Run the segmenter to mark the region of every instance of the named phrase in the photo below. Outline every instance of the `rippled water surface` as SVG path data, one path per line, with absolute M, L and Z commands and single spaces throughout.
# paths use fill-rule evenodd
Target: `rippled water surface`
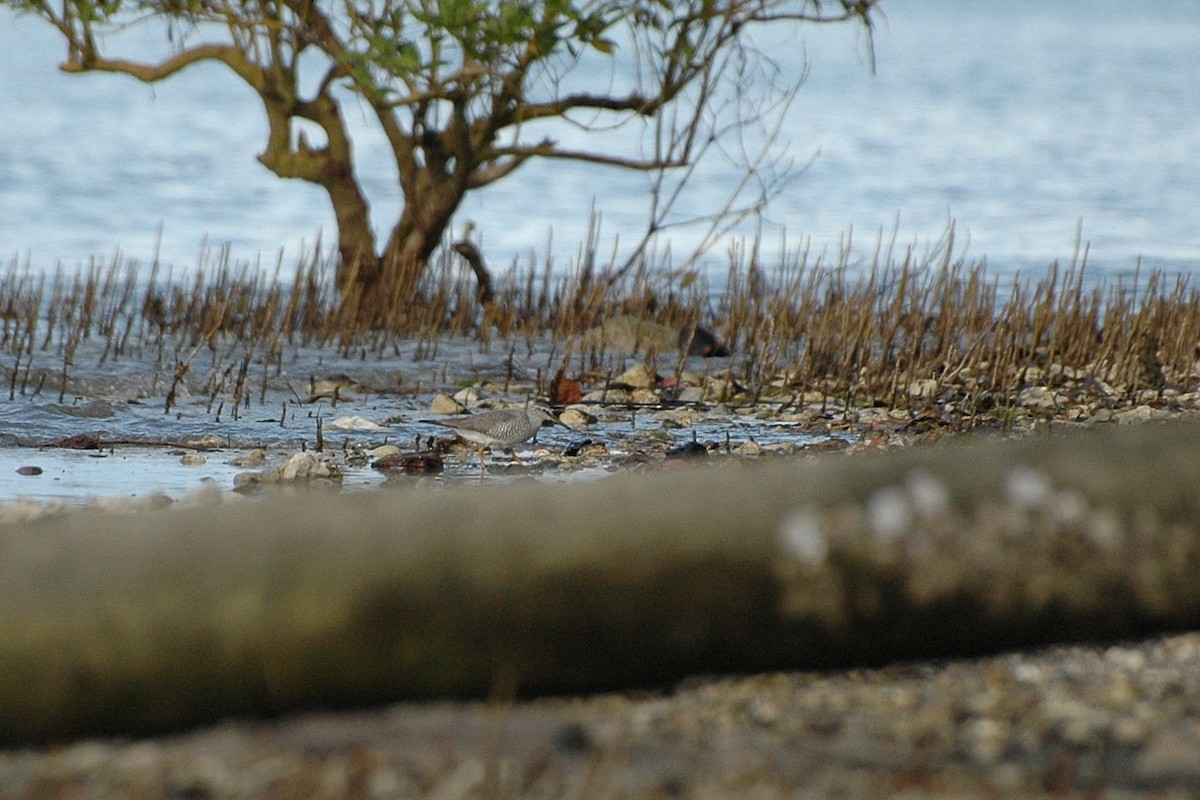
M 763 34 L 758 43 L 795 75 L 807 57 L 811 72 L 783 128 L 790 158 L 809 167 L 772 209 L 764 233 L 767 250 L 778 249 L 782 229 L 792 245 L 809 236 L 815 252 L 834 251 L 850 227 L 867 253 L 878 230 L 897 227 L 900 244 L 936 240 L 952 217 L 971 250 L 998 270 L 1037 269 L 1070 255 L 1079 220 L 1098 274 L 1128 272 L 1139 255 L 1149 265 L 1176 271 L 1200 269 L 1200 71 L 1200 17 L 1192 0 L 1169 0 L 1132 6 L 1123 0 L 964 2 L 956 0 L 884 0 L 875 39 L 876 75 L 870 74 L 864 33 L 851 25 L 811 28 L 801 41 L 776 41 Z M 332 215 L 320 190 L 272 176 L 253 159 L 263 146 L 264 124 L 253 97 L 219 66 L 202 65 L 153 87 L 113 75 L 63 75 L 54 71 L 64 49 L 46 25 L 0 9 L 0 256 L 27 258 L 38 268 L 121 252 L 144 263 L 152 257 L 161 225 L 163 258 L 182 270 L 194 265 L 201 243 L 229 244 L 235 258 L 272 262 L 282 247 L 288 264 L 320 231 L 332 235 Z M 458 217 L 475 219 L 494 264 L 545 251 L 552 226 L 556 254 L 565 263 L 576 253 L 592 203 L 603 213 L 603 235 L 631 241 L 646 217 L 646 179 L 639 175 L 559 162 L 526 165 L 513 178 L 472 196 Z M 360 168 L 380 227 L 398 212 L 393 170 L 381 138 L 355 114 Z M 681 211 L 688 214 L 724 197 L 738 176 L 717 160 L 701 171 Z M 133 31 L 133 52 L 160 41 L 151 31 Z M 671 234 L 680 252 L 700 231 L 686 229 Z M 637 147 L 633 132 L 613 140 L 621 147 Z M 723 247 L 712 258 L 723 267 Z
M 1200 271 L 1200 17 L 1192 0 L 1170 0 L 1133 6 L 1123 0 L 960 2 L 956 0 L 886 0 L 874 43 L 878 71 L 871 75 L 863 32 L 849 25 L 811 29 L 800 42 L 759 37 L 758 44 L 794 74 L 807 61 L 811 72 L 783 127 L 790 157 L 806 168 L 761 223 L 767 257 L 807 240 L 813 253 L 834 253 L 853 228 L 856 264 L 868 260 L 878 231 L 894 231 L 901 246 L 934 242 L 953 218 L 970 257 L 986 256 L 991 270 L 1040 273 L 1053 260 L 1069 258 L 1080 221 L 1093 278 L 1125 275 L 1137 264 L 1182 273 Z M 200 66 L 153 87 L 112 75 L 63 75 L 54 69 L 64 49 L 44 23 L 0 10 L 0 260 L 42 271 L 121 255 L 144 265 L 158 252 L 177 277 L 193 269 L 204 244 L 227 248 L 233 259 L 290 267 L 304 248 L 332 235 L 332 215 L 319 189 L 273 177 L 254 160 L 263 145 L 264 122 L 252 96 L 218 66 Z M 64 384 L 52 353 L 39 356 L 33 380 L 15 379 L 0 405 L 0 500 L 165 492 L 175 497 L 209 479 L 228 489 L 238 468 L 228 462 L 258 446 L 274 460 L 314 443 L 318 415 L 325 426 L 326 447 L 345 450 L 439 434 L 426 408 L 435 390 L 455 391 L 461 382 L 505 378 L 507 354 L 479 353 L 477 344 L 447 343 L 434 363 L 403 352 L 354 360 L 301 351 L 277 374 L 251 365 L 251 403 L 234 418 L 227 386 L 213 390 L 213 376 L 197 363 L 170 414 L 163 411 L 173 369 L 147 353 L 100 365 L 97 353 L 80 352 Z M 553 228 L 552 254 L 560 265 L 576 256 L 592 205 L 603 215 L 601 241 L 631 242 L 646 218 L 646 177 L 557 162 L 527 165 L 512 178 L 470 198 L 454 224 L 475 220 L 492 264 L 545 255 Z M 381 229 L 399 210 L 393 172 L 383 141 L 357 117 L 359 170 Z M 558 453 L 579 436 L 598 436 L 620 455 L 630 431 L 656 431 L 674 442 L 687 442 L 693 431 L 666 428 L 650 414 L 615 410 L 590 433 L 547 430 L 540 440 Z M 811 434 L 735 416 L 700 422 L 695 433 L 701 440 L 807 441 Z M 739 176 L 717 161 L 700 170 L 680 213 L 693 213 L 724 197 Z M 303 403 L 309 379 L 342 373 L 365 388 L 338 402 Z M 82 433 L 109 443 L 100 451 L 68 450 L 48 445 Z M 380 485 L 386 478 L 367 467 L 352 467 L 346 474 L 347 487 Z M 685 252 L 700 232 L 686 228 L 671 232 L 674 252 Z M 135 53 L 158 42 L 151 30 L 134 30 L 129 39 Z M 182 443 L 204 443 L 203 463 L 184 465 Z M 337 431 L 340 417 L 361 417 L 379 429 Z M 543 354 L 515 365 L 529 386 Z M 709 254 L 716 272 L 725 270 L 724 243 Z M 473 466 L 453 460 L 447 475 L 464 477 Z M 613 137 L 619 147 L 636 147 L 634 132 Z

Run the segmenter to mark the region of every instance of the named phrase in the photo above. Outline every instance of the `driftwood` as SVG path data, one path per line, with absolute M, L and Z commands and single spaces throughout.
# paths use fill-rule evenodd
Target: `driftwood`
M 1200 609 L 1200 428 L 1188 424 L 1070 433 L 1010 442 L 921 447 L 888 453 L 626 475 L 588 484 L 290 497 L 134 514 L 76 513 L 0 528 L 0 739 L 8 745 L 98 733 L 153 733 L 226 717 L 382 703 L 402 698 L 487 695 L 502 686 L 526 694 L 659 685 L 696 673 L 830 667 L 981 652 L 1062 640 L 1110 639 L 1198 625 Z

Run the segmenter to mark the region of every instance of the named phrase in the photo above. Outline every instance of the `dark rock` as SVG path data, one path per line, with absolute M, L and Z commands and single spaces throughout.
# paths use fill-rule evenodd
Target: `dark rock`
M 689 355 L 705 357 L 722 357 L 729 356 L 730 352 L 726 345 L 712 332 L 700 326 L 689 325 L 682 328 L 679 335 L 679 347 L 682 349 L 686 348 Z

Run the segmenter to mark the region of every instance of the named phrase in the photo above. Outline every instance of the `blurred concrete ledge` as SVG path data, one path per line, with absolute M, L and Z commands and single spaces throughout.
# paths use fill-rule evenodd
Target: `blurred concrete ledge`
M 882 453 L 619 476 L 590 484 L 268 498 L 243 504 L 126 514 L 75 514 L 0 527 L 0 741 L 11 745 L 92 734 L 161 732 L 227 717 L 370 705 L 406 698 L 483 696 L 500 689 L 523 694 L 581 692 L 669 683 L 691 674 L 832 667 L 985 652 L 1049 642 L 1116 638 L 1197 627 L 1200 610 L 1200 427 L 1174 423 L 1067 433 L 1007 442 L 951 444 Z

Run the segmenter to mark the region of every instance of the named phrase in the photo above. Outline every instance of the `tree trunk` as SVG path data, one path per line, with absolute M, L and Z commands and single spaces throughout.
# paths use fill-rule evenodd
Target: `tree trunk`
M 423 174 L 422 179 L 405 192 L 405 206 L 381 256 L 366 257 L 352 219 L 345 225 L 339 212 L 339 250 L 342 260 L 338 273 L 338 284 L 344 295 L 349 291 L 356 291 L 359 322 L 384 327 L 398 318 L 417 298 L 419 282 L 465 193 L 449 180 L 439 180 Z
M 337 288 L 344 296 L 353 284 L 366 285 L 377 282 L 380 271 L 380 265 L 376 253 L 376 244 L 369 217 L 369 206 L 357 188 L 357 184 L 350 178 L 349 186 L 339 182 L 328 182 L 324 184 L 330 198 L 338 228 L 338 244 L 339 260 L 335 275 Z

